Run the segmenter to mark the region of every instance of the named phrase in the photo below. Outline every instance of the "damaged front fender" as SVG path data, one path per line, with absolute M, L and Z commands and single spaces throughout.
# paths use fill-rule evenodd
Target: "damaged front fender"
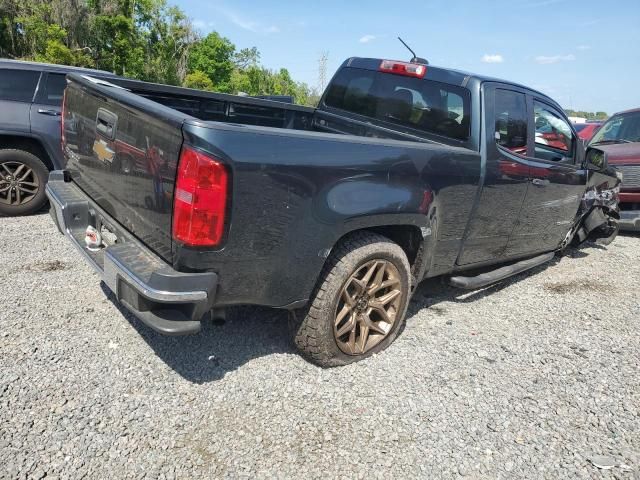
M 617 236 L 619 229 L 618 221 L 620 217 L 619 210 L 619 195 L 622 174 L 614 169 L 612 169 L 606 179 L 597 185 L 589 187 L 583 196 L 578 214 L 578 222 L 576 222 L 576 231 L 573 238 L 573 244 L 578 245 L 587 240 L 592 240 L 599 244 L 606 245 L 610 244 Z

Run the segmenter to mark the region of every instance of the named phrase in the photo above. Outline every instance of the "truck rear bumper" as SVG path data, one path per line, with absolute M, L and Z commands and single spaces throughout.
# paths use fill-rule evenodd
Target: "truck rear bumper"
M 618 222 L 620 227 L 620 231 L 640 231 L 640 210 L 621 210 L 620 213 L 620 218 Z
M 201 319 L 213 306 L 218 279 L 214 272 L 195 273 L 178 272 L 142 244 L 125 230 L 73 183 L 66 181 L 63 171 L 52 171 L 45 191 L 51 203 L 51 214 L 61 233 L 65 234 L 95 269 L 118 300 L 140 320 L 153 329 L 163 334 L 178 335 L 197 333 L 201 327 Z M 103 225 L 116 236 L 117 241 L 94 252 L 86 248 L 84 236 L 88 225 L 100 230 Z

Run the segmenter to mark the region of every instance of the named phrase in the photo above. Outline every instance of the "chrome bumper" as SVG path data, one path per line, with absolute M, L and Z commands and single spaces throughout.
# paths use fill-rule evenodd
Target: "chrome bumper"
M 640 210 L 627 211 L 623 210 L 620 213 L 620 218 L 618 222 L 620 227 L 620 231 L 640 231 Z
M 213 272 L 195 273 L 178 272 L 152 252 L 125 230 L 72 182 L 65 181 L 64 172 L 52 171 L 45 191 L 51 203 L 51 214 L 59 229 L 83 255 L 120 302 L 130 310 L 141 321 L 160 333 L 174 335 L 195 333 L 200 330 L 202 316 L 213 307 L 218 276 Z M 97 227 L 96 223 L 109 225 L 111 229 L 115 228 L 118 241 L 95 252 L 88 250 L 83 242 L 87 225 Z

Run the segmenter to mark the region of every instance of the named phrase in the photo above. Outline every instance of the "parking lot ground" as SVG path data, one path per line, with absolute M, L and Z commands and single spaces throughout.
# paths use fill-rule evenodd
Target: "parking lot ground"
M 549 264 L 480 292 L 464 293 L 432 280 L 420 286 L 411 304 L 406 329 L 389 349 L 365 362 L 325 371 L 302 360 L 289 345 L 285 314 L 257 308 L 234 309 L 225 325 L 206 324 L 201 335 L 173 338 L 156 335 L 115 304 L 77 251 L 58 233 L 47 213 L 24 218 L 0 218 L 0 478 L 333 478 L 637 478 L 640 457 L 640 236 L 620 236 L 610 247 L 585 246 Z

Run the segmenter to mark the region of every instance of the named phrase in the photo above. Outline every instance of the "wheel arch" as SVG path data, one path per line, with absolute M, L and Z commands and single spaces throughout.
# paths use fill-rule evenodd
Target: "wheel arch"
M 51 158 L 42 141 L 36 137 L 32 136 L 26 136 L 11 134 L 0 134 L 0 149 L 12 149 L 25 151 L 34 155 L 40 159 L 50 171 L 55 169 Z
M 407 256 L 413 277 L 419 281 L 423 276 L 430 252 L 431 241 L 434 231 L 432 227 L 433 222 L 423 215 L 405 215 L 399 216 L 392 215 L 379 218 L 367 218 L 367 222 L 345 230 L 335 241 L 329 253 L 338 245 L 351 235 L 361 232 L 372 232 L 383 236 L 400 246 Z

